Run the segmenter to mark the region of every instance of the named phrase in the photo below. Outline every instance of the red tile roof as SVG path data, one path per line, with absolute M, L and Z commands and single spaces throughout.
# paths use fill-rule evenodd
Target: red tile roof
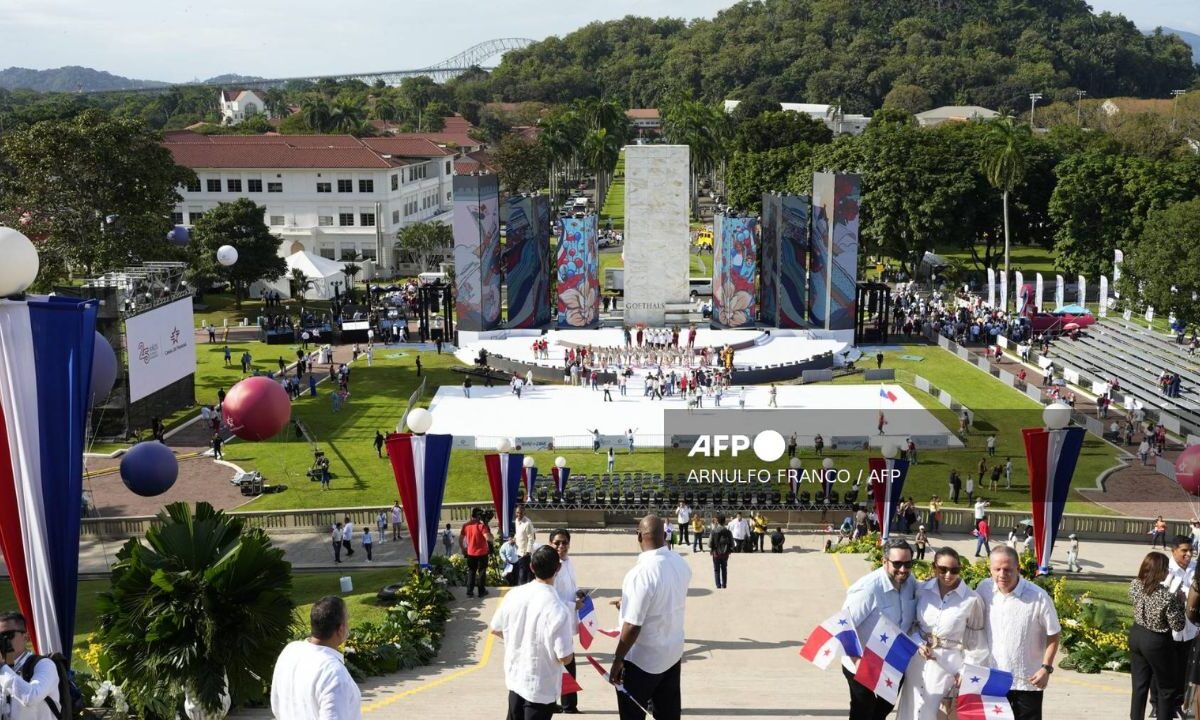
M 393 137 L 365 138 L 361 140 L 363 144 L 381 154 L 387 154 L 403 157 L 442 157 L 453 155 L 453 151 L 441 147 L 424 134 L 399 134 Z
M 192 168 L 315 168 L 377 169 L 406 165 L 405 157 L 425 158 L 449 154 L 428 141 L 408 147 L 398 146 L 385 148 L 368 146 L 365 141 L 351 136 L 329 135 L 221 135 L 204 136 L 192 133 L 174 131 L 164 134 L 164 144 L 172 154 L 177 164 Z
M 650 108 L 636 108 L 626 110 L 626 116 L 630 119 L 660 119 L 660 114 L 658 109 Z
M 465 118 L 458 114 L 444 118 L 443 132 L 467 134 L 474 126 Z

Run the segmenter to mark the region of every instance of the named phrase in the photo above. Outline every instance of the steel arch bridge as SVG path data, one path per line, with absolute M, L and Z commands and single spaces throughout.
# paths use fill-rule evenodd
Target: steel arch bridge
M 396 86 L 406 77 L 428 76 L 436 82 L 444 82 L 457 76 L 493 57 L 500 56 L 511 50 L 525 48 L 536 41 L 526 38 L 499 38 L 477 44 L 434 65 L 415 69 L 278 78 L 225 83 L 219 86 L 234 86 L 245 89 L 264 89 L 281 86 L 291 81 L 350 80 L 359 80 L 368 84 L 381 80 L 388 85 Z M 207 83 L 181 83 L 151 88 L 120 90 L 91 91 L 84 94 L 103 92 L 125 92 L 158 93 L 165 92 L 175 87 L 216 87 L 220 85 Z

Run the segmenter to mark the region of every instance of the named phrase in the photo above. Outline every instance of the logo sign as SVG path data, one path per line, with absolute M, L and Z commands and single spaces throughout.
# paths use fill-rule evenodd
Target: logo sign
M 688 457 L 700 456 L 710 458 L 733 457 L 752 449 L 759 460 L 766 462 L 774 462 L 784 455 L 786 444 L 784 438 L 779 432 L 772 430 L 765 430 L 752 437 L 739 434 L 714 434 L 697 436 L 688 453 Z

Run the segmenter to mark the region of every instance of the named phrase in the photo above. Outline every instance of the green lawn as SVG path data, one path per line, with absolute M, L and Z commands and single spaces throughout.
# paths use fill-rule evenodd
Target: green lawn
M 624 170 L 625 160 L 624 150 L 620 154 L 613 173 L 613 180 L 606 195 L 604 204 L 600 211 L 600 221 L 602 228 L 606 221 L 611 221 L 614 230 L 623 232 L 625 219 L 625 174 Z
M 1111 607 L 1117 616 L 1128 622 L 1132 622 L 1132 607 L 1128 595 L 1129 582 L 1125 580 L 1102 581 L 1094 580 L 1077 580 L 1070 577 L 1068 586 L 1076 594 L 1087 593 L 1093 601 Z
M 1038 272 L 1045 274 L 1051 274 L 1056 273 L 1053 252 L 1042 247 L 1017 245 L 1010 248 L 1009 264 L 1011 269 L 1021 271 L 1027 275 Z M 968 270 L 976 270 L 973 256 L 967 249 L 958 244 L 937 246 L 935 253 L 949 259 L 955 259 L 961 261 Z M 975 248 L 981 258 L 986 250 L 985 246 L 981 245 Z M 1003 263 L 1003 248 L 1001 244 L 999 264 Z
M 349 608 L 352 626 L 365 622 L 380 622 L 386 617 L 386 608 L 377 602 L 375 595 L 382 586 L 404 580 L 408 574 L 408 568 L 364 570 L 346 568 L 330 571 L 306 573 L 294 572 L 292 598 L 297 604 L 297 617 L 305 625 L 313 602 L 327 595 L 340 595 L 339 577 L 348 575 L 353 579 L 354 592 L 343 596 Z M 80 580 L 77 592 L 75 647 L 85 643 L 88 635 L 96 630 L 98 613 L 98 595 L 110 588 L 108 579 Z M 16 608 L 16 601 L 9 583 L 0 583 L 0 611 Z

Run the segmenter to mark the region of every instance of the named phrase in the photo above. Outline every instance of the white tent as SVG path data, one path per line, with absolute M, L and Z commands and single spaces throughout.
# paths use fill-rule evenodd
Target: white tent
M 274 290 L 284 297 L 291 297 L 291 280 L 293 269 L 300 269 L 311 283 L 305 293 L 306 298 L 312 300 L 325 300 L 334 298 L 334 282 L 339 283 L 339 293 L 346 289 L 346 277 L 342 269 L 345 263 L 332 260 L 304 251 L 293 253 L 285 259 L 287 267 L 283 276 L 269 283 L 258 283 L 260 291 L 267 289 Z

